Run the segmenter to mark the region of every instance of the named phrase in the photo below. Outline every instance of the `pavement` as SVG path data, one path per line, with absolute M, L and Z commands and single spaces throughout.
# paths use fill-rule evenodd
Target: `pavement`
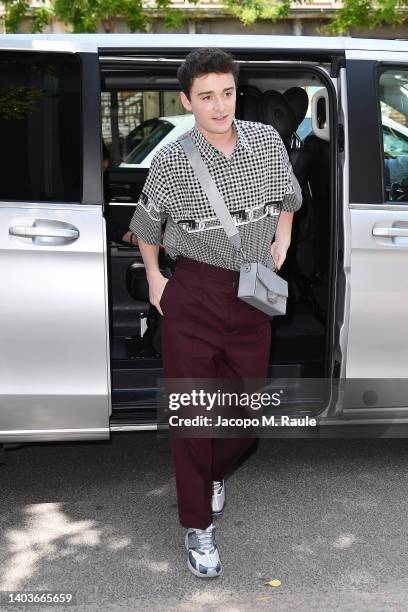
M 114 434 L 108 442 L 33 444 L 5 451 L 0 468 L 0 591 L 49 591 L 74 594 L 74 605 L 5 605 L 4 592 L 1 609 L 92 611 L 119 610 L 220 610 L 227 612 L 246 610 L 308 611 L 387 611 L 408 609 L 408 506 L 408 439 L 330 440 L 260 439 L 258 450 L 231 475 L 226 484 L 227 504 L 223 516 L 216 520 L 216 535 L 224 570 L 221 577 L 211 580 L 198 579 L 187 570 L 183 528 L 178 521 L 175 488 L 168 437 L 151 432 Z M 270 580 L 280 580 L 280 586 L 268 586 Z

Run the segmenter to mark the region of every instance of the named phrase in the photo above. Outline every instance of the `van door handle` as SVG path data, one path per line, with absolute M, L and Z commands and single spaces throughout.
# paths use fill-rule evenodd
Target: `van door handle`
M 9 234 L 22 237 L 33 237 L 37 236 L 42 237 L 54 237 L 65 238 L 71 240 L 75 239 L 79 237 L 79 232 L 77 229 L 53 228 L 48 228 L 40 226 L 35 227 L 33 226 L 14 226 L 9 229 Z
M 408 228 L 392 227 L 382 227 L 374 226 L 372 230 L 373 236 L 378 237 L 384 237 L 388 238 L 397 237 L 408 237 Z
M 32 239 L 32 243 L 38 245 L 50 245 L 57 246 L 72 242 L 78 239 L 80 235 L 79 230 L 74 226 L 66 222 L 52 219 L 34 219 L 32 225 L 16 225 L 9 227 L 9 234 L 15 236 L 27 239 Z

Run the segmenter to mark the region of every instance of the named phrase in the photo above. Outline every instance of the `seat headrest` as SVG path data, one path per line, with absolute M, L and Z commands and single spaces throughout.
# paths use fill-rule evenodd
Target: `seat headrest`
M 285 91 L 283 95 L 289 104 L 291 108 L 295 115 L 299 125 L 304 119 L 306 115 L 309 105 L 309 101 L 307 93 L 303 88 L 299 87 L 293 87 Z
M 241 85 L 237 87 L 236 106 L 236 115 L 242 120 L 259 122 L 259 104 L 262 94 L 260 90 L 257 87 L 249 85 Z
M 289 138 L 296 130 L 298 126 L 297 117 L 283 94 L 274 90 L 264 91 L 260 104 L 260 108 L 262 116 L 262 121 L 267 124 L 271 125 L 276 129 L 283 140 Z

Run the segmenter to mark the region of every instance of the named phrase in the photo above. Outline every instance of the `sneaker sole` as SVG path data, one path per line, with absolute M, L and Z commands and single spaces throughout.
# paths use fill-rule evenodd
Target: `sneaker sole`
M 217 573 L 203 574 L 199 572 L 191 565 L 189 558 L 187 558 L 187 566 L 190 571 L 197 577 L 206 579 L 215 578 L 221 575 L 223 570 L 222 564 L 220 571 Z M 188 537 L 186 534 L 185 539 L 185 546 L 187 551 L 189 550 L 188 541 Z

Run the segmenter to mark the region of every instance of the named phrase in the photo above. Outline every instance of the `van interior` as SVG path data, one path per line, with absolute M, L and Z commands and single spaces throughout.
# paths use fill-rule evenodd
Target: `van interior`
M 333 374 L 333 328 L 336 221 L 335 216 L 336 187 L 334 134 L 335 108 L 333 89 L 329 76 L 330 62 L 241 61 L 237 95 L 236 117 L 243 120 L 264 122 L 275 126 L 284 141 L 296 176 L 302 188 L 303 206 L 294 216 L 291 247 L 280 273 L 290 283 L 286 315 L 273 318 L 272 336 L 268 376 L 276 378 L 330 378 Z M 167 62 L 161 51 L 161 58 L 104 54 L 100 57 L 102 94 L 102 135 L 105 147 L 109 152 L 109 166 L 104 173 L 104 195 L 108 245 L 112 404 L 114 422 L 121 424 L 155 422 L 157 382 L 163 375 L 160 350 L 160 313 L 149 303 L 147 282 L 142 259 L 137 247 L 123 240 L 148 172 L 148 161 L 155 151 L 184 125 L 190 128 L 189 119 L 180 104 L 176 71 L 180 59 L 170 57 Z M 161 250 L 160 266 L 165 276 L 170 277 L 175 263 Z

